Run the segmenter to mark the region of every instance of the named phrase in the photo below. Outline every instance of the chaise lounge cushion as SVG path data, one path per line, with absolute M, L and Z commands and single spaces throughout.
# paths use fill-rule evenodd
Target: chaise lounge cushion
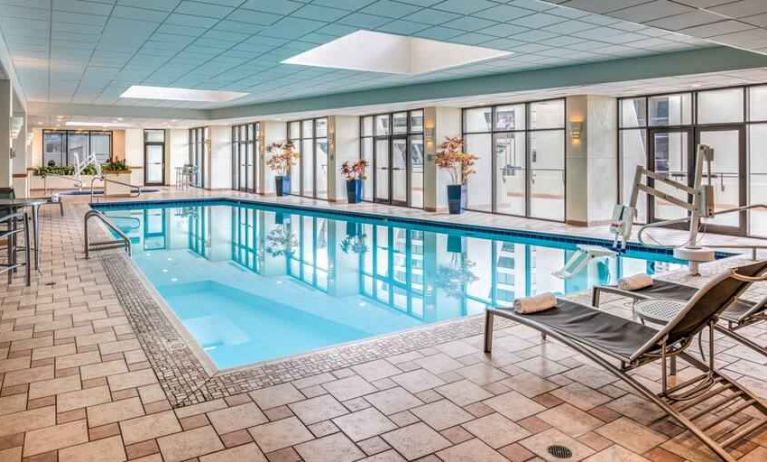
M 652 285 L 641 289 L 631 291 L 631 292 L 654 298 L 661 298 L 685 301 L 689 300 L 698 290 L 698 288 L 658 279 L 655 279 Z

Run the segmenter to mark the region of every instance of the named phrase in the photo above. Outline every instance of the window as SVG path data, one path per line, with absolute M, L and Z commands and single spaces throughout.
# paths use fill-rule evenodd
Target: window
M 287 128 L 289 141 L 293 143 L 294 147 L 299 153 L 298 165 L 292 167 L 290 172 L 291 180 L 291 194 L 320 199 L 327 199 L 328 147 L 328 118 L 317 118 L 288 122 Z
M 463 109 L 463 134 L 466 151 L 479 157 L 474 166 L 476 173 L 469 178 L 467 186 L 468 191 L 467 208 L 487 212 L 563 221 L 565 216 L 565 103 L 563 99 Z
M 423 207 L 424 142 L 423 133 L 423 110 L 414 110 L 365 116 L 360 118 L 360 158 L 368 162 L 368 180 L 364 188 L 364 200 L 419 208 Z
M 149 129 L 144 131 L 144 182 L 148 185 L 160 185 L 164 184 L 165 176 L 165 130 L 159 129 Z
M 84 131 L 62 130 L 43 130 L 43 161 L 44 165 L 62 166 L 67 165 L 75 165 L 78 158 L 80 162 L 86 162 L 90 156 L 95 155 L 96 162 L 103 163 L 110 161 L 112 154 L 112 131 Z
M 715 184 L 714 199 L 716 209 L 720 210 L 764 202 L 763 198 L 767 192 L 767 171 L 762 148 L 767 137 L 767 86 L 755 85 L 712 89 L 673 94 L 638 96 L 619 99 L 619 175 L 621 202 L 628 203 L 633 187 L 633 181 L 637 166 L 648 167 L 659 173 L 664 173 L 679 181 L 689 181 L 696 143 L 710 144 L 715 150 L 711 176 L 704 170 L 704 182 Z M 740 216 L 736 213 L 724 214 L 703 221 L 710 231 L 767 236 L 767 211 L 754 209 Z M 645 222 L 684 215 L 683 211 L 671 209 L 668 204 L 639 192 L 637 204 L 638 222 Z
M 259 138 L 260 124 L 257 122 L 232 126 L 232 186 L 234 190 L 254 193 L 258 190 L 259 167 L 259 163 L 258 159 L 262 156 Z
M 208 154 L 208 127 L 194 128 L 189 130 L 189 164 L 192 168 L 192 186 L 202 188 L 205 183 L 205 174 L 206 164 L 205 160 Z

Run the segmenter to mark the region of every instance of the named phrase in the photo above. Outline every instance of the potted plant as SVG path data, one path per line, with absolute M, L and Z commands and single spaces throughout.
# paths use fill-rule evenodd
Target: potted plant
M 449 170 L 451 177 L 451 184 L 447 186 L 448 206 L 450 214 L 461 214 L 466 205 L 467 194 L 466 189 L 467 181 L 471 174 L 475 173 L 472 167 L 478 158 L 477 156 L 463 152 L 462 149 L 464 143 L 462 137 L 446 137 L 446 140 L 440 145 L 440 149 L 435 157 L 435 162 L 437 167 Z
M 349 161 L 346 161 L 342 164 L 341 171 L 346 180 L 348 203 L 353 204 L 359 203 L 362 199 L 363 195 L 363 182 L 366 178 L 366 168 L 368 164 L 366 160 L 361 159 L 351 165 Z
M 280 143 L 275 142 L 269 146 L 268 151 L 271 155 L 267 162 L 267 166 L 276 173 L 275 179 L 277 196 L 289 195 L 291 190 L 290 177 L 291 168 L 295 163 L 299 156 L 292 142 L 287 141 Z

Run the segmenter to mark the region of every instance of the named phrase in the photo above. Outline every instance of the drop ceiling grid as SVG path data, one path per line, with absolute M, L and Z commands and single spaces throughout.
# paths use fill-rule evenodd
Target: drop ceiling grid
M 222 105 L 120 100 L 119 95 L 132 84 L 156 85 L 251 92 L 249 96 L 231 103 L 238 104 L 389 86 L 633 56 L 706 46 L 706 42 L 670 32 L 535 0 L 245 0 L 0 0 L 0 29 L 9 48 L 16 70 L 29 98 L 37 101 L 209 108 Z M 361 28 L 513 51 L 510 57 L 413 77 L 294 66 L 279 64 L 284 59 Z

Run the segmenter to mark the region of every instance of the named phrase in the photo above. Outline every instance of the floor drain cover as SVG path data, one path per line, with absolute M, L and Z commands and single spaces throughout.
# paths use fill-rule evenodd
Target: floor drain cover
M 552 445 L 547 448 L 548 453 L 554 457 L 562 459 L 566 459 L 572 457 L 572 451 L 568 448 L 564 446 L 560 445 Z
M 56 282 L 48 282 L 44 284 L 47 286 L 52 286 L 56 285 Z

